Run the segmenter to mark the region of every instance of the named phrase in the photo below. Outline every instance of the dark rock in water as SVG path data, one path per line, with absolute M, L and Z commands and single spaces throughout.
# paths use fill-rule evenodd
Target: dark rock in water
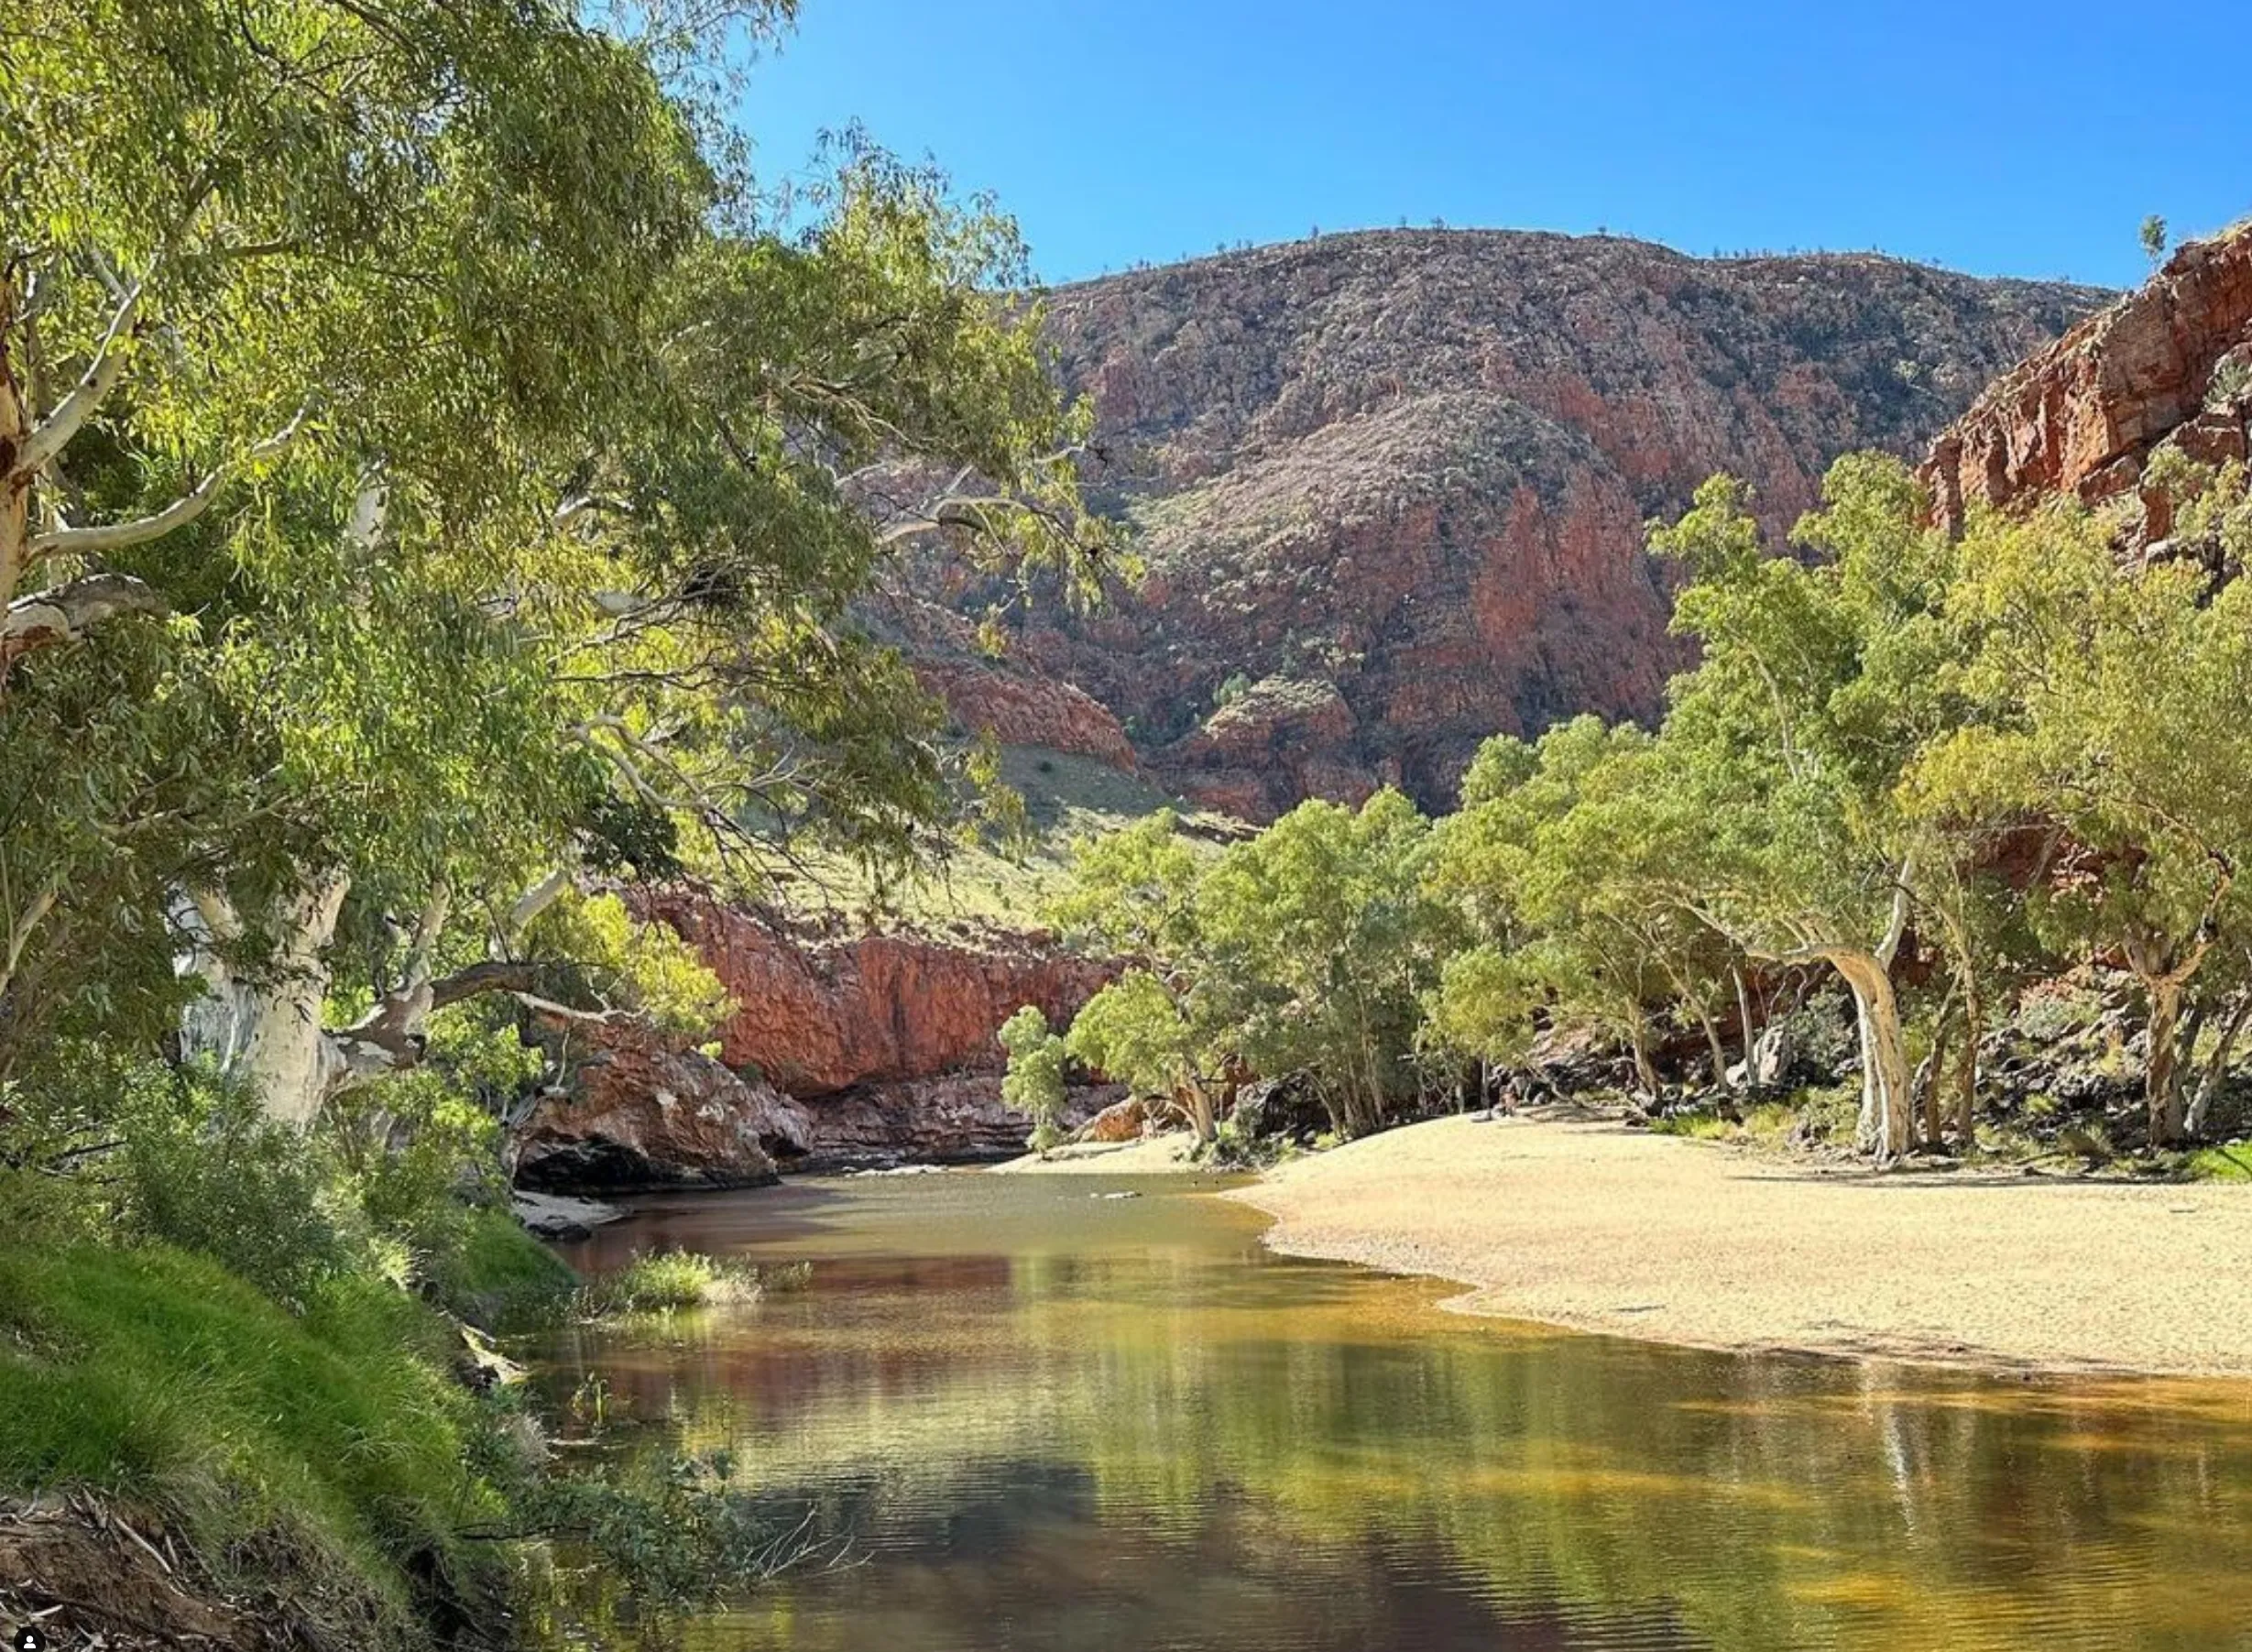
M 541 1098 L 518 1133 L 516 1181 L 535 1190 L 601 1192 L 755 1187 L 779 1180 L 766 1141 L 805 1143 L 809 1136 L 802 1110 L 770 1087 L 746 1079 L 697 1050 L 677 1050 L 646 1029 L 621 1027 L 574 1074 L 569 1087 Z

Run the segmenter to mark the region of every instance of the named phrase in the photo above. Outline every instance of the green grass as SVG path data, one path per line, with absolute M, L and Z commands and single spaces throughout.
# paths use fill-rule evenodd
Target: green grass
M 2252 1143 L 2235 1143 L 2202 1149 L 2189 1155 L 2186 1170 L 2192 1180 L 2238 1182 L 2252 1181 Z
M 138 1249 L 0 1250 L 0 1489 L 25 1494 L 73 1485 L 159 1511 L 202 1551 L 257 1582 L 264 1570 L 294 1597 L 324 1596 L 352 1626 L 353 1644 L 373 1647 L 428 1644 L 416 1621 L 439 1598 L 475 1599 L 492 1582 L 489 1559 L 460 1536 L 465 1526 L 503 1515 L 497 1495 L 470 1464 L 480 1437 L 475 1400 L 448 1376 L 448 1329 L 427 1307 L 377 1280 L 347 1277 L 328 1284 L 296 1315 L 208 1259 L 154 1244 Z
M 1031 839 L 1012 852 L 989 843 L 957 846 L 945 869 L 891 892 L 891 916 L 909 925 L 928 927 L 955 923 L 989 924 L 1019 930 L 1033 923 L 1044 902 L 1063 888 L 1068 876 L 1072 839 L 1112 832 L 1168 805 L 1178 808 L 1189 830 L 1217 837 L 1241 830 L 1232 823 L 1186 804 L 1159 788 L 1094 760 L 1037 748 L 1010 747 L 1002 751 L 1001 780 L 1024 797 Z M 849 866 L 815 858 L 807 863 L 811 876 L 793 874 L 779 879 L 785 904 L 808 913 L 837 908 L 858 912 L 876 906 L 876 892 L 865 878 Z
M 1745 1111 L 1739 1121 L 1705 1108 L 1677 1113 L 1652 1121 L 1650 1127 L 1654 1132 L 1697 1140 L 1727 1140 L 1748 1141 L 1770 1146 L 1779 1143 L 1798 1121 L 1798 1114 L 1793 1107 L 1779 1101 L 1757 1104 Z
M 580 1285 L 574 1272 L 504 1209 L 484 1209 L 469 1212 L 459 1244 L 435 1265 L 432 1283 L 437 1298 L 449 1311 L 486 1329 L 502 1331 L 530 1328 L 563 1309 Z
M 758 1269 L 681 1249 L 640 1255 L 620 1270 L 589 1283 L 580 1295 L 582 1311 L 594 1318 L 671 1311 L 754 1300 L 764 1291 Z

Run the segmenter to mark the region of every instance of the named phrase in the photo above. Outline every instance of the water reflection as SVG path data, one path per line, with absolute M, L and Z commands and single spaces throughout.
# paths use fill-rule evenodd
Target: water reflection
M 1448 1316 L 1440 1287 L 1267 1255 L 1255 1243 L 1261 1218 L 1175 1184 L 953 1176 L 820 1183 L 660 1205 L 580 1248 L 584 1267 L 669 1243 L 814 1266 L 810 1288 L 743 1309 L 559 1340 L 546 1375 L 560 1392 L 599 1372 L 651 1444 L 735 1450 L 754 1484 L 853 1534 L 857 1568 L 789 1577 L 741 1609 L 688 1625 L 688 1649 L 1191 1649 L 1722 1647 L 2252 1647 L 2252 1390 L 2241 1385 L 2030 1381 L 1671 1350 Z

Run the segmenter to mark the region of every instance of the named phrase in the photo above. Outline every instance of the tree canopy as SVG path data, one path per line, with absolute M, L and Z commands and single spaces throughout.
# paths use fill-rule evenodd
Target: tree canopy
M 712 27 L 771 25 L 786 6 L 634 7 L 627 35 L 545 0 L 274 0 L 150 6 L 42 0 L 0 39 L 11 141 L 0 165 L 0 742 L 7 746 L 0 1071 L 36 1085 L 87 1037 L 156 1057 L 184 1012 L 187 1044 L 301 1121 L 340 1089 L 419 1063 L 431 1015 L 498 991 L 564 1015 L 621 1005 L 631 959 L 555 954 L 622 933 L 538 922 L 585 879 L 703 875 L 743 889 L 808 844 L 892 869 L 930 852 L 959 784 L 932 706 L 858 607 L 913 552 L 1084 576 L 1105 538 L 1077 504 L 1076 455 L 1087 425 L 1046 373 L 1013 226 L 927 172 L 850 142 L 786 195 L 761 193 L 693 82 Z
M 1536 1066 L 1573 1036 L 1624 1051 L 1645 1098 L 1665 1088 L 1656 1055 L 1680 1034 L 1701 1051 L 1706 1084 L 1726 1095 L 1750 1078 L 1763 1003 L 1833 979 L 1850 1000 L 1862 1089 L 1856 1138 L 1877 1156 L 1975 1141 L 1980 1054 L 1995 1005 L 2027 984 L 2080 968 L 2128 981 L 2141 1004 L 2150 1142 L 2203 1128 L 2252 1004 L 2252 942 L 2236 872 L 2251 846 L 2252 749 L 2238 710 L 2252 691 L 2252 635 L 2239 569 L 2252 536 L 2245 467 L 2201 465 L 2162 447 L 2142 482 L 2174 530 L 2146 565 L 2121 565 L 2119 516 L 2065 500 L 2017 515 L 1980 512 L 1951 538 L 1904 465 L 1878 454 L 1842 458 L 1787 548 L 1766 544 L 1744 487 L 1715 476 L 1678 520 L 1654 528 L 1650 549 L 1687 570 L 1674 625 L 1700 646 L 1656 730 L 1578 717 L 1529 740 L 1502 734 L 1484 743 L 1464 772 L 1459 810 L 1429 825 L 1391 793 L 1356 810 L 1310 802 L 1200 870 L 1163 818 L 1083 849 L 1077 884 L 1055 907 L 1064 926 L 1137 965 L 1134 1021 L 1200 1053 L 1170 1070 L 1295 1078 L 1328 1098 L 1340 1132 L 1377 1128 L 1395 1101 L 1454 1085 L 1454 1065 Z

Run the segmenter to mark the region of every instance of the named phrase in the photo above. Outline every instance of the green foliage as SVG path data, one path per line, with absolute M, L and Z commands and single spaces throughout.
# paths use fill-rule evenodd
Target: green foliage
M 2162 216 L 2154 213 L 2148 216 L 2141 222 L 2138 234 L 2139 242 L 2147 256 L 2155 263 L 2163 257 L 2169 243 L 2169 231 L 2167 222 Z
M 1159 979 L 1144 969 L 1130 969 L 1093 996 L 1075 1018 L 1065 1043 L 1070 1057 L 1127 1084 L 1138 1096 L 1167 1101 L 1185 1092 L 1201 1092 L 1218 1066 L 1217 1028 L 1200 1024 Z
M 141 1248 L 0 1249 L 0 1406 L 10 1420 L 0 1435 L 0 1485 L 19 1493 L 76 1484 L 159 1507 L 183 1523 L 205 1556 L 225 1557 L 235 1583 L 332 1602 L 350 1620 L 354 1644 L 377 1647 L 427 1645 L 413 1625 L 434 1589 L 466 1597 L 492 1583 L 491 1561 L 460 1536 L 465 1524 L 501 1514 L 501 1498 L 467 1463 L 480 1425 L 469 1395 L 451 1379 L 441 1329 L 417 1304 L 378 1280 L 330 1278 L 295 1315 L 208 1259 L 154 1243 Z
M 580 1295 L 581 1311 L 595 1318 L 678 1310 L 755 1300 L 761 1291 L 757 1269 L 681 1249 L 671 1249 L 637 1256 L 623 1268 L 589 1283 Z
M 1650 1127 L 1655 1132 L 1698 1140 L 1723 1140 L 1732 1137 L 1735 1128 L 1731 1121 L 1716 1113 L 1704 1110 L 1685 1110 L 1671 1113 L 1653 1121 Z
M 1345 1133 L 1377 1128 L 1395 1100 L 1415 1090 L 1414 1055 L 1419 996 L 1438 979 L 1447 913 L 1424 886 L 1430 826 L 1400 793 L 1383 791 L 1358 811 L 1311 802 L 1207 864 L 1187 849 L 1169 812 L 1080 848 L 1073 887 L 1050 906 L 1051 921 L 1068 933 L 1134 965 L 1081 1010 L 1066 1037 L 1069 1055 L 1152 1096 L 1180 1103 L 1203 1141 L 1214 1134 L 1213 1107 L 1231 1067 L 1309 1077 Z
M 1086 941 L 1110 954 L 1146 964 L 1190 951 L 1197 943 L 1196 895 L 1204 869 L 1181 835 L 1179 815 L 1168 808 L 1117 831 L 1074 843 L 1071 886 L 1044 907 L 1044 919 L 1066 935 Z
M 999 574 L 1037 564 L 1076 592 L 1106 537 L 1077 506 L 1076 454 L 1088 415 L 1061 403 L 1040 354 L 1022 245 L 1005 217 L 952 199 L 942 178 L 849 141 L 780 198 L 753 188 L 709 82 L 732 16 L 782 17 L 788 5 L 629 9 L 665 27 L 614 36 L 552 5 L 306 8 L 290 0 L 150 7 L 38 0 L 0 46 L 10 147 L 0 165 L 0 372 L 58 452 L 2 441 L 27 515 L 0 511 L 0 600 L 90 576 L 131 583 L 134 612 L 90 623 L 81 645 L 11 656 L 4 680 L 0 920 L 10 936 L 0 1060 L 35 1087 L 92 1037 L 153 1059 L 202 976 L 230 993 L 231 1012 L 301 1020 L 323 998 L 377 1018 L 395 1065 L 415 1064 L 419 983 L 522 991 L 494 960 L 673 1027 L 713 1017 L 720 1001 L 680 949 L 590 899 L 520 935 L 519 898 L 577 870 L 661 878 L 689 870 L 744 887 L 809 848 L 893 871 L 920 860 L 961 800 L 928 697 L 853 609 L 885 565 L 937 555 Z M 259 1070 L 276 1109 L 300 1117 L 319 1101 L 303 1066 Z M 974 500 L 914 491 L 923 473 L 979 479 Z M 247 1070 L 252 1042 L 196 1033 L 226 1067 Z M 872 513 L 863 478 L 887 465 L 902 479 Z
M 1028 1004 L 1016 1011 L 998 1032 L 998 1040 L 1007 1053 L 1008 1066 L 1001 1084 L 1001 1099 L 1006 1105 L 1033 1121 L 1027 1144 L 1033 1152 L 1044 1154 L 1062 1142 L 1061 1117 L 1066 1098 L 1065 1072 L 1066 1041 L 1050 1030 L 1044 1012 Z
M 1449 955 L 1441 965 L 1438 986 L 1425 1000 L 1422 1038 L 1428 1047 L 1496 1064 L 1512 1065 L 1528 1054 L 1539 1029 L 1547 991 L 1537 974 L 1515 954 L 1483 942 Z
M 1236 1055 L 1253 1070 L 1274 1075 L 1306 1074 L 1315 1082 L 1340 1132 L 1355 1135 L 1381 1127 L 1395 1101 L 1415 1093 L 1413 1056 L 1421 995 L 1436 981 L 1447 935 L 1445 910 L 1429 897 L 1425 877 L 1431 839 L 1429 824 L 1403 795 L 1387 788 L 1357 811 L 1317 801 L 1302 804 L 1254 838 L 1229 849 L 1204 880 L 1197 903 L 1208 993 L 1221 1005 Z
M 1057 395 L 1013 224 L 854 139 L 771 194 L 749 179 L 728 80 L 733 26 L 785 20 L 790 2 L 580 8 L 539 0 L 329 5 L 289 0 L 28 0 L 0 46 L 0 603 L 100 601 L 68 632 L 11 633 L 0 655 L 0 1479 L 14 1487 L 86 1482 L 162 1501 L 201 1521 L 228 1555 L 264 1534 L 311 1545 L 369 1585 L 374 1614 L 327 1645 L 401 1639 L 411 1594 L 467 1578 L 463 1527 L 500 1514 L 422 1295 L 488 1324 L 530 1314 L 564 1285 L 562 1269 L 497 1209 L 498 1117 L 542 1072 L 520 1008 L 616 1011 L 694 1036 L 730 1007 L 691 948 L 593 880 L 703 875 L 739 892 L 808 850 L 890 874 L 924 861 L 965 798 L 932 701 L 860 614 L 876 579 L 941 563 L 1084 592 L 1107 535 L 1079 508 L 1077 465 L 1091 416 Z M 743 1280 L 658 1258 L 617 1286 L 628 1304 L 714 1300 Z
M 445 1310 L 472 1324 L 498 1332 L 524 1329 L 553 1321 L 580 1286 L 577 1275 L 507 1210 L 489 1207 L 466 1209 L 452 1243 L 428 1264 L 428 1284 L 432 1296 Z
M 186 1075 L 175 1082 L 154 1072 L 146 1076 L 126 1115 L 126 1140 L 119 1159 L 119 1209 L 126 1232 L 199 1253 L 287 1305 L 301 1307 L 317 1297 L 322 1286 L 349 1274 L 370 1257 L 354 1216 L 331 1192 L 321 1154 L 298 1132 L 266 1120 L 253 1099 L 238 1089 Z
M 569 1533 L 574 1560 L 592 1560 L 603 1592 L 620 1591 L 631 1601 L 637 1623 L 659 1622 L 817 1556 L 842 1554 L 845 1544 L 804 1520 L 794 1524 L 777 1520 L 771 1493 L 737 1481 L 735 1457 L 723 1449 L 694 1455 L 637 1462 L 616 1473 L 545 1476 L 526 1485 L 517 1498 L 519 1516 L 528 1529 Z
M 735 1007 L 724 986 L 692 946 L 666 924 L 637 921 L 616 893 L 583 894 L 574 891 L 558 899 L 529 927 L 525 944 L 554 960 L 564 988 L 632 1010 L 663 1032 L 689 1035 L 706 1034 L 728 1016 Z
M 2193 1180 L 2229 1182 L 2252 1182 L 2252 1147 L 2241 1143 L 2202 1149 L 2190 1155 L 2185 1173 Z

